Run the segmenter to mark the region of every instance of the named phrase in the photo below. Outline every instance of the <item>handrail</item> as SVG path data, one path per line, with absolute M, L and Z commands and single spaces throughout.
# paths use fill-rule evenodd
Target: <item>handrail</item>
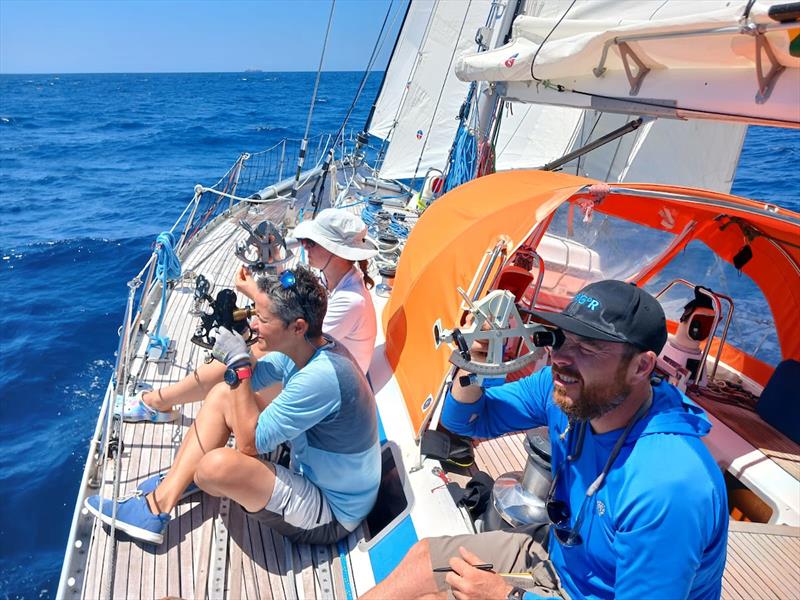
M 704 371 L 705 373 L 707 359 L 711 346 L 711 340 L 714 339 L 721 315 L 721 306 L 720 299 L 727 301 L 728 305 L 728 309 L 723 329 L 714 363 L 709 379 L 712 382 L 715 378 L 717 370 L 719 364 L 734 310 L 734 303 L 732 298 L 721 293 L 698 286 L 682 278 L 679 278 L 672 281 L 660 291 L 655 294 L 655 298 L 658 299 L 674 286 L 680 284 L 692 289 L 699 289 L 701 293 L 711 298 L 714 308 L 714 319 L 710 335 L 706 343 L 702 353 L 697 373 L 694 379 L 696 384 L 700 384 Z
M 688 29 L 681 31 L 636 34 L 616 36 L 605 41 L 598 64 L 593 70 L 594 77 L 601 77 L 606 71 L 605 63 L 611 46 L 632 42 L 637 42 L 699 36 L 710 36 L 736 34 L 748 35 L 761 34 L 768 32 L 790 30 L 797 27 L 797 23 L 760 24 L 750 24 L 739 26 L 728 26 L 716 28 L 710 28 Z

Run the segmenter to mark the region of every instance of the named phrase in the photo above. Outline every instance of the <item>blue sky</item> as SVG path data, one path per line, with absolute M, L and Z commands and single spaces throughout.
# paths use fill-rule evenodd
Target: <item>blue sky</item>
M 241 71 L 250 68 L 266 70 L 316 70 L 331 6 L 330 0 L 105 0 L 0 0 L 0 73 L 187 72 Z M 337 0 L 324 70 L 364 70 L 390 0 Z M 405 0 L 394 0 L 389 21 L 397 13 L 391 38 L 384 45 L 377 67 L 383 69 L 405 9 Z

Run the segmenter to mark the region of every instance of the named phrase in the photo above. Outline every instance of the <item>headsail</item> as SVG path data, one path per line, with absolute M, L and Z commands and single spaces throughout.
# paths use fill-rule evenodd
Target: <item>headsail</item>
M 380 171 L 381 178 L 400 179 L 424 175 L 429 167 L 444 168 L 457 126 L 456 116 L 467 92 L 468 84 L 458 80 L 453 69 L 458 56 L 476 49 L 475 35 L 478 28 L 484 25 L 492 4 L 490 0 L 472 0 L 462 2 L 440 1 L 435 4 L 427 32 L 420 48 L 417 62 L 391 137 L 392 141 Z
M 797 22 L 780 23 L 782 16 L 762 2 L 676 1 L 660 3 L 655 9 L 651 3 L 587 2 L 579 0 L 565 6 L 560 16 L 521 16 L 515 21 L 512 42 L 494 50 L 462 57 L 455 68 L 462 81 L 487 80 L 505 83 L 505 96 L 518 100 L 640 115 L 647 114 L 660 117 L 713 119 L 800 128 L 800 57 L 797 50 L 800 29 Z
M 411 77 L 430 19 L 434 5 L 434 2 L 411 2 L 409 7 L 390 62 L 385 73 L 384 80 L 367 133 L 382 139 L 389 139 L 392 130 L 398 115 L 400 106 L 405 94 L 406 87 Z

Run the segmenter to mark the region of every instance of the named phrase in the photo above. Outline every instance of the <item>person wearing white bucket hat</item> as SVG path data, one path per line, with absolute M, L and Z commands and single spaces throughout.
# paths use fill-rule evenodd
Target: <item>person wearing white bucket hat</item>
M 377 331 L 377 324 L 371 298 L 368 291 L 374 284 L 367 271 L 368 259 L 378 254 L 378 247 L 367 235 L 367 227 L 359 217 L 343 209 L 330 208 L 321 211 L 313 221 L 304 221 L 295 228 L 294 235 L 306 251 L 309 265 L 321 271 L 330 295 L 327 312 L 323 324 L 324 332 L 339 340 L 351 353 L 365 374 L 370 363 Z
M 294 231 L 294 237 L 299 240 L 311 240 L 320 245 L 333 255 L 352 262 L 366 260 L 375 256 L 378 252 L 377 244 L 367 235 L 367 228 L 363 221 L 358 216 L 343 209 L 329 208 L 321 211 L 314 220 L 304 221 L 297 225 Z
M 378 254 L 377 244 L 367 236 L 367 227 L 359 217 L 343 209 L 329 208 L 321 211 L 313 221 L 304 221 L 295 228 L 294 235 L 306 251 L 308 264 L 321 272 L 330 295 L 322 327 L 324 333 L 338 340 L 351 354 L 365 374 L 369 368 L 377 332 L 376 316 L 368 290 L 375 284 L 367 272 L 368 259 Z M 179 416 L 172 406 L 203 400 L 214 385 L 223 381 L 225 367 L 213 360 L 198 367 L 194 372 L 175 384 L 155 390 L 144 389 L 124 401 L 121 408 L 123 419 L 129 422 L 170 422 Z M 252 299 L 257 289 L 257 283 L 243 266 L 236 274 L 235 285 L 237 290 Z M 264 354 L 254 350 L 254 357 L 259 358 Z

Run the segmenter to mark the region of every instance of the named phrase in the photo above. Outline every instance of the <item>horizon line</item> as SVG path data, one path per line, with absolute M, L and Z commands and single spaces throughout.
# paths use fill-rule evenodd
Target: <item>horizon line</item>
M 173 74 L 241 74 L 276 73 L 316 73 L 316 69 L 302 70 L 272 70 L 252 68 L 244 70 L 216 71 L 69 71 L 57 72 L 53 71 L 31 72 L 6 72 L 0 71 L 0 76 L 7 75 L 23 75 L 27 76 L 42 75 L 52 75 L 56 76 L 63 75 L 150 75 Z M 321 73 L 364 73 L 363 69 L 337 69 L 327 70 L 323 69 Z M 376 73 L 383 72 L 386 70 L 374 70 L 370 73 Z

